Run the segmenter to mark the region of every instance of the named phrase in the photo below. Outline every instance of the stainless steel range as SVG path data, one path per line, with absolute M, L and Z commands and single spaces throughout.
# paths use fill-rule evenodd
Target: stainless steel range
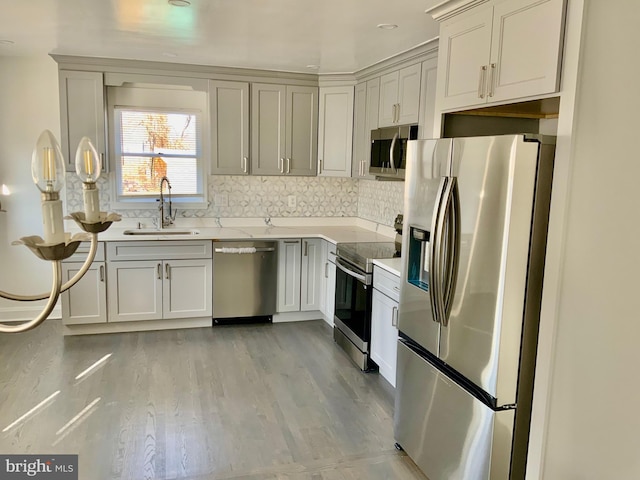
M 397 254 L 394 242 L 367 242 L 365 243 L 342 243 L 337 245 L 336 256 L 336 280 L 334 322 L 334 340 L 345 351 L 361 370 L 368 371 L 376 368 L 375 364 L 370 360 L 369 349 L 371 325 L 372 285 L 373 260 L 381 258 L 392 258 Z

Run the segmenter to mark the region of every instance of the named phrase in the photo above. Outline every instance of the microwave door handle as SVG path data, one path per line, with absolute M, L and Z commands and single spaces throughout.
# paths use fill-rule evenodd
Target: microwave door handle
M 390 166 L 392 170 L 393 173 L 396 173 L 396 168 L 395 164 L 394 153 L 396 142 L 398 138 L 399 133 L 397 132 L 396 132 L 393 137 L 390 148 Z
M 349 275 L 366 284 L 367 280 L 365 276 L 357 273 L 353 271 L 343 264 L 339 258 L 336 258 L 336 265 L 340 270 Z

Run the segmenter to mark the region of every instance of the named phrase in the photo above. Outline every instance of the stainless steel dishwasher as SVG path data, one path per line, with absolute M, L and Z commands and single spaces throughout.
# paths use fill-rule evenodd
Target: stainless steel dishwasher
M 261 317 L 270 321 L 272 316 L 276 312 L 277 280 L 277 241 L 215 241 L 213 257 L 213 313 L 214 325 L 221 319 L 229 319 L 255 317 Z

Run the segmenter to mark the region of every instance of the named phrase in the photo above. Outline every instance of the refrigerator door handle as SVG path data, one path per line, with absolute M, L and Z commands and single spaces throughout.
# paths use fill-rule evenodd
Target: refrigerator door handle
M 441 312 L 439 300 L 441 294 L 440 283 L 439 253 L 440 245 L 438 241 L 439 234 L 441 227 L 440 219 L 442 210 L 444 206 L 445 193 L 448 182 L 448 177 L 441 177 L 436 197 L 434 213 L 432 218 L 429 260 L 429 292 L 434 322 L 441 323 Z
M 446 204 L 444 210 L 444 218 L 443 225 L 446 221 L 446 245 L 444 249 L 443 265 L 444 273 L 442 292 L 443 304 L 443 315 L 441 321 L 442 325 L 447 327 L 451 313 L 457 280 L 459 256 L 460 220 L 460 214 L 459 191 L 456 177 L 450 177 L 447 191 Z
M 446 326 L 447 319 L 446 316 L 445 299 L 448 276 L 448 264 L 447 259 L 449 254 L 448 247 L 450 243 L 449 239 L 450 231 L 448 220 L 450 215 L 449 213 L 450 207 L 451 191 L 453 184 L 451 177 L 446 177 L 445 182 L 445 186 L 437 216 L 437 227 L 435 239 L 435 257 L 434 262 L 436 290 L 434 292 L 434 297 L 438 316 L 438 320 L 441 325 Z

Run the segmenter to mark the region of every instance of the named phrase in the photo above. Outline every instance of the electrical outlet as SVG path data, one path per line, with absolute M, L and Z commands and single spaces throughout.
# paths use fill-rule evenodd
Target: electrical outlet
M 290 195 L 287 197 L 288 201 L 288 207 L 291 208 L 295 208 L 296 206 L 296 196 L 294 195 Z
M 215 194 L 214 199 L 214 206 L 225 207 L 229 206 L 228 205 L 228 194 Z

